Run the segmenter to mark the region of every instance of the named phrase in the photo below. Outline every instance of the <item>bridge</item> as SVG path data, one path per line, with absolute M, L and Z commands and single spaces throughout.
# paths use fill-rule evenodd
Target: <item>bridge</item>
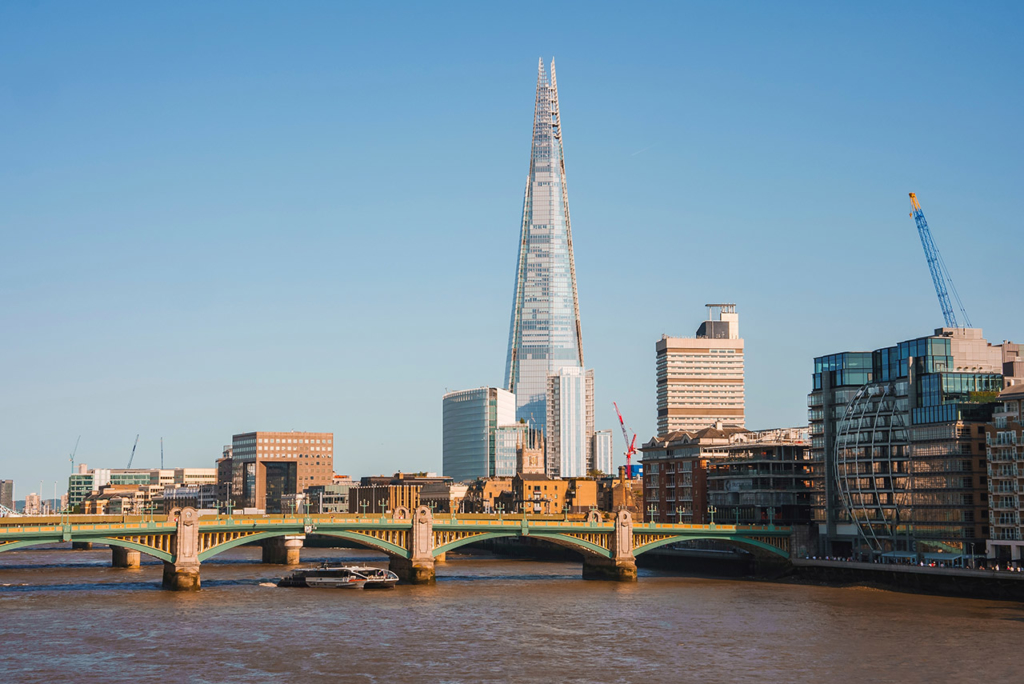
M 264 563 L 297 564 L 306 533 L 339 538 L 388 554 L 391 568 L 403 581 L 416 584 L 434 582 L 436 562 L 447 553 L 467 544 L 504 537 L 535 538 L 576 551 L 583 556 L 583 578 L 636 581 L 636 556 L 666 544 L 697 540 L 718 540 L 789 559 L 791 529 L 787 527 L 634 523 L 629 512 L 621 509 L 608 521 L 598 511 L 590 511 L 585 520 L 539 519 L 526 516 L 488 516 L 436 515 L 423 505 L 413 511 L 401 507 L 389 515 L 230 515 L 200 516 L 194 508 L 175 509 L 167 515 L 149 518 L 112 516 L 69 515 L 46 518 L 21 517 L 0 519 L 0 552 L 59 542 L 110 545 L 114 567 L 139 567 L 142 553 L 164 561 L 162 587 L 173 590 L 197 590 L 200 586 L 200 569 L 202 562 L 239 545 L 261 543 Z

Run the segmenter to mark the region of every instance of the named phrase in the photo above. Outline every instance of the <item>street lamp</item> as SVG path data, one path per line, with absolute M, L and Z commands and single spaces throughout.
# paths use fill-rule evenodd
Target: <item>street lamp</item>
M 713 506 L 708 506 L 707 510 L 710 515 L 710 525 L 715 526 L 714 515 L 718 511 L 717 507 Z
M 647 510 L 649 517 L 649 522 L 654 522 L 654 518 L 657 513 L 658 509 L 657 505 L 652 503 L 653 504 L 649 505 Z

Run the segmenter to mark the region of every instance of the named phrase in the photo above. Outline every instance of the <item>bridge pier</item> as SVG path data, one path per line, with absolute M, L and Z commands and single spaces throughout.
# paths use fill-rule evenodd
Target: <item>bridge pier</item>
M 196 591 L 200 589 L 201 584 L 199 564 L 179 564 L 165 561 L 163 569 L 162 588 L 174 591 Z
M 176 517 L 177 528 L 173 542 L 173 561 L 165 561 L 163 569 L 162 588 L 175 591 L 198 591 L 201 585 L 200 576 L 198 512 L 192 506 L 179 510 L 175 509 L 169 517 Z
M 300 554 L 304 540 L 304 535 L 294 535 L 267 539 L 262 542 L 262 562 L 266 564 L 295 565 L 300 564 Z
M 391 556 L 389 565 L 391 570 L 397 574 L 401 581 L 411 584 L 433 584 L 435 580 L 435 559 L 433 553 L 434 544 L 433 525 L 433 516 L 431 510 L 425 506 L 420 506 L 413 512 L 412 525 L 409 533 L 408 550 L 411 557 Z
M 401 582 L 411 584 L 432 584 L 436 582 L 435 563 L 432 559 L 428 561 L 420 559 L 415 561 L 397 556 L 391 556 L 389 564 L 389 568 L 398 575 Z
M 141 565 L 141 552 L 137 550 L 116 546 L 111 546 L 112 558 L 111 567 L 117 568 L 138 569 Z
M 629 512 L 623 509 L 617 512 L 614 522 L 614 530 L 611 536 L 609 547 L 611 558 L 605 558 L 584 553 L 583 572 L 583 579 L 619 581 L 624 582 L 637 582 L 637 568 L 633 551 L 633 529 L 632 518 Z
M 93 546 L 92 542 L 76 542 L 72 541 L 72 545 L 71 546 L 72 550 L 92 550 Z
M 616 560 L 602 558 L 585 554 L 583 562 L 583 571 L 582 575 L 584 579 L 626 582 L 637 582 L 637 568 L 635 560 L 629 559 Z

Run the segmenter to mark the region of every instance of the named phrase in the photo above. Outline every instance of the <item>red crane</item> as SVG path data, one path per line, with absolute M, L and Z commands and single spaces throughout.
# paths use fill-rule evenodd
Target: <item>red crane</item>
M 613 402 L 621 427 L 626 448 L 627 474 L 627 479 L 632 479 L 631 462 L 631 457 L 636 451 L 635 443 L 636 437 L 635 432 L 630 439 L 629 432 L 622 416 L 615 402 Z

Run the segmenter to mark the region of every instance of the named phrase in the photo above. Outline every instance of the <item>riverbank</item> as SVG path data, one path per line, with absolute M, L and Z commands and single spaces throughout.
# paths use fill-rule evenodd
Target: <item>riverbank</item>
M 960 568 L 924 567 L 911 565 L 882 564 L 802 559 L 792 559 L 792 572 L 777 580 L 788 583 L 838 587 L 864 586 L 910 593 L 965 598 L 1024 602 L 1024 573 L 988 570 L 976 570 Z

